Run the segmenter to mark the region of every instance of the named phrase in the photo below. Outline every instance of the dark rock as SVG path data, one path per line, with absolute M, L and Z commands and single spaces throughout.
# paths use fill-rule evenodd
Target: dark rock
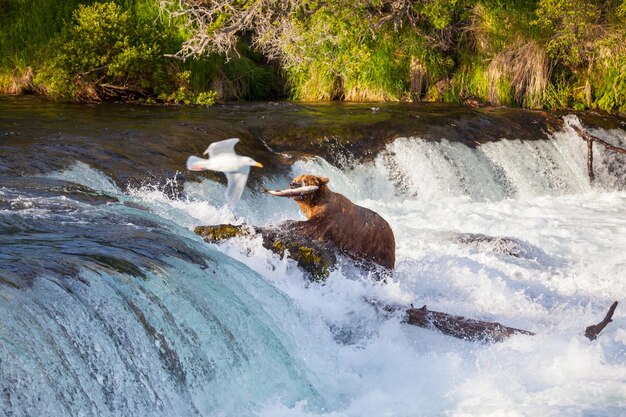
M 202 237 L 206 241 L 212 243 L 216 243 L 239 236 L 250 236 L 253 232 L 246 226 L 235 225 L 227 224 L 217 225 L 199 226 L 194 229 L 194 233 Z
M 286 255 L 297 262 L 298 266 L 306 272 L 312 281 L 322 281 L 326 279 L 337 262 L 337 259 L 334 248 L 311 240 L 290 231 L 288 224 L 280 228 L 264 228 L 241 225 L 222 224 L 220 225 L 199 226 L 193 231 L 206 241 L 212 243 L 216 243 L 236 237 L 250 237 L 256 234 L 262 235 L 263 246 L 269 250 L 282 256 Z

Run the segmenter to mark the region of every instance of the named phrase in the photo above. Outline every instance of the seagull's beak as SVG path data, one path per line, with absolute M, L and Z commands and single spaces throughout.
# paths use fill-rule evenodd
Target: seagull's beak
M 263 166 L 261 163 L 257 162 L 256 163 L 254 166 L 257 167 L 262 168 Z

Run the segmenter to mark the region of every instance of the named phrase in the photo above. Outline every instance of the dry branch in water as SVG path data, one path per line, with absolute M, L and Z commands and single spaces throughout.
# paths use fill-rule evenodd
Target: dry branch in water
M 585 329 L 585 336 L 591 340 L 595 340 L 599 334 L 611 321 L 618 303 L 616 300 L 611 306 L 608 311 L 605 317 L 602 321 L 597 324 L 589 326 Z
M 499 342 L 504 340 L 511 336 L 519 334 L 528 335 L 534 335 L 534 333 L 526 330 L 509 327 L 495 322 L 490 322 L 467 318 L 440 312 L 428 310 L 426 306 L 420 308 L 410 308 L 405 311 L 404 323 L 426 328 L 434 328 L 447 335 L 469 341 Z M 596 339 L 599 334 L 611 321 L 618 303 L 616 300 L 611 306 L 604 319 L 597 324 L 589 326 L 585 329 L 585 336 L 592 341 Z M 386 311 L 391 311 L 398 310 L 398 307 L 386 307 Z
M 591 183 L 593 183 L 595 176 L 593 169 L 593 143 L 596 142 L 600 144 L 606 148 L 614 152 L 626 154 L 626 149 L 613 145 L 593 135 L 592 135 L 580 128 L 572 125 L 571 127 L 587 142 L 588 153 L 587 158 L 588 175 Z
M 499 323 L 482 321 L 430 310 L 425 306 L 421 308 L 410 308 L 406 310 L 406 315 L 404 321 L 409 324 L 427 328 L 435 328 L 444 334 L 465 340 L 475 341 L 500 342 L 513 335 L 519 334 L 530 335 L 535 335 L 532 332 L 520 329 L 505 326 Z
M 611 150 L 615 152 L 622 153 L 626 154 L 626 149 L 613 145 L 595 136 L 590 134 L 587 132 L 576 126 L 571 126 L 574 130 L 586 140 L 589 141 L 593 141 L 597 142 L 606 148 Z

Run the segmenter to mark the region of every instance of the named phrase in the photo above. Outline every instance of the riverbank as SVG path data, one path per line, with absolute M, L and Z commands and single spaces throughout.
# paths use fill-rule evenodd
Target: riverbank
M 202 19 L 175 2 L 148 0 L 121 0 L 114 2 L 68 1 L 61 7 L 51 0 L 35 5 L 23 0 L 13 0 L 0 15 L 0 94 L 39 94 L 58 99 L 92 101 L 111 99 L 131 101 L 209 104 L 219 101 L 289 98 L 294 100 L 377 102 L 422 101 L 504 106 L 551 110 L 566 109 L 626 112 L 626 47 L 622 41 L 626 36 L 626 2 L 614 0 L 597 5 L 587 0 L 571 3 L 560 0 L 505 2 L 493 0 L 439 0 L 423 3 L 395 0 L 362 3 L 349 0 L 331 6 L 323 2 L 293 2 L 265 7 L 257 0 L 229 4 L 230 12 L 205 7 Z

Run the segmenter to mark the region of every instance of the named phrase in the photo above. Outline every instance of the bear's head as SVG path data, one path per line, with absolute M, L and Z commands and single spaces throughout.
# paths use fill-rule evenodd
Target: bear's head
M 290 184 L 290 188 L 293 189 L 309 186 L 315 186 L 319 189 L 313 192 L 294 197 L 296 200 L 300 200 L 302 201 L 308 199 L 318 193 L 328 190 L 327 183 L 328 185 L 329 180 L 327 177 L 308 174 L 302 174 L 293 179 Z
M 321 187 L 329 183 L 329 179 L 324 176 L 318 176 L 310 174 L 302 174 L 293 179 L 290 185 L 291 188 L 297 188 L 303 186 L 316 186 Z
M 319 189 L 308 193 L 292 197 L 298 204 L 305 215 L 310 218 L 312 214 L 311 210 L 325 199 L 323 198 L 329 191 L 328 185 L 329 180 L 327 177 L 308 174 L 302 174 L 293 179 L 290 184 L 290 188 L 293 189 L 308 186 L 315 186 Z

